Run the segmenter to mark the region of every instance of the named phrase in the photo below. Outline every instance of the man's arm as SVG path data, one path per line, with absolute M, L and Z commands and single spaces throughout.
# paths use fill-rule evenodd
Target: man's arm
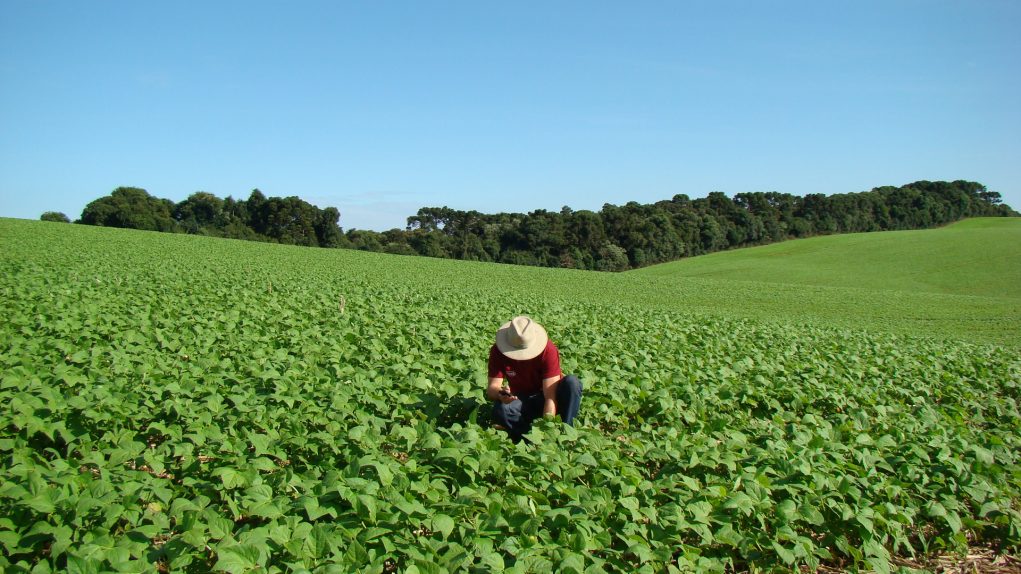
M 543 379 L 542 384 L 542 388 L 544 397 L 543 416 L 552 416 L 556 415 L 556 392 L 561 376 L 559 376 Z
M 501 377 L 489 377 L 488 382 L 488 386 L 486 390 L 486 397 L 491 401 L 501 401 L 505 403 L 509 403 L 516 399 L 517 397 L 507 394 L 501 394 L 501 390 L 503 386 L 504 379 Z

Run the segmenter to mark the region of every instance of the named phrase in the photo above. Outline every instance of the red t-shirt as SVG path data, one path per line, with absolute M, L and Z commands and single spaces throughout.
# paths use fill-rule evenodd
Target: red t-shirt
M 542 392 L 542 379 L 562 376 L 558 349 L 550 339 L 543 351 L 537 357 L 527 360 L 513 360 L 501 353 L 495 344 L 491 348 L 488 365 L 488 373 L 490 378 L 505 378 L 508 382 L 512 393 L 520 397 Z

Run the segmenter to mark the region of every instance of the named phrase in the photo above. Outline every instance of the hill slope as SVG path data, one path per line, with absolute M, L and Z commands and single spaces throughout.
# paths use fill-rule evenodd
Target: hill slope
M 1017 253 L 1018 220 L 980 219 L 939 230 L 831 236 L 722 253 L 619 274 L 379 254 L 348 250 L 326 250 L 190 236 L 40 222 L 0 219 L 0 240 L 12 258 L 39 256 L 75 259 L 81 245 L 113 245 L 124 252 L 122 265 L 133 265 L 138 245 L 155 245 L 153 253 L 173 252 L 185 259 L 201 254 L 225 252 L 259 266 L 290 265 L 299 260 L 305 268 L 343 269 L 347 279 L 398 286 L 407 285 L 439 295 L 479 293 L 505 301 L 497 308 L 476 311 L 494 321 L 508 312 L 537 313 L 561 300 L 572 304 L 625 306 L 657 312 L 680 312 L 690 317 L 748 319 L 777 323 L 880 332 L 1019 347 L 1021 343 L 1021 297 L 967 295 L 996 285 L 997 292 L 1017 294 L 1019 257 L 1012 255 L 978 268 L 973 263 L 977 253 Z M 910 272 L 903 271 L 937 258 L 943 269 L 965 271 L 927 272 L 927 289 L 909 287 Z M 97 265 L 119 265 L 107 253 Z M 910 252 L 895 264 L 888 253 Z M 951 292 L 934 291 L 932 286 L 941 284 Z
M 754 281 L 799 285 L 860 288 L 1021 299 L 1021 218 L 976 218 L 935 230 L 901 231 L 824 236 L 714 254 L 649 267 L 631 273 L 653 277 L 705 277 L 738 281 Z
M 887 232 L 820 237 L 709 255 L 633 271 L 626 274 L 633 283 L 634 297 L 641 298 L 656 290 L 668 305 L 696 310 L 703 309 L 727 316 L 843 327 L 1000 344 L 1015 348 L 1021 345 L 1021 219 L 982 219 L 969 220 L 937 230 Z
M 0 219 L 0 447 L 0 571 L 167 571 L 636 572 L 817 571 L 823 566 L 887 572 L 922 553 L 963 551 L 969 541 L 1012 552 L 1021 545 L 1021 414 L 1018 410 L 1021 363 L 1016 349 L 893 335 L 880 328 L 920 333 L 926 319 L 948 333 L 955 314 L 999 320 L 1003 339 L 1018 323 L 1003 322 L 1004 298 L 857 289 L 696 278 L 667 278 L 516 267 Z M 529 435 L 532 443 L 514 445 L 489 424 L 485 362 L 497 325 L 516 313 L 529 313 L 545 325 L 561 351 L 561 366 L 585 384 L 582 410 L 574 428 L 542 419 Z

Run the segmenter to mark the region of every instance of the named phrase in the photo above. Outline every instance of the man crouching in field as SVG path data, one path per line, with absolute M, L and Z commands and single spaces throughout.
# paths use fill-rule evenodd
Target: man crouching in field
M 558 350 L 541 325 L 524 316 L 517 316 L 497 331 L 495 344 L 491 347 L 488 364 L 488 387 L 486 393 L 488 400 L 495 401 L 492 420 L 506 431 L 516 444 L 530 430 L 532 422 L 541 415 L 551 417 L 559 414 L 564 423 L 571 425 L 579 410 L 583 384 L 573 375 L 564 377 L 561 370 Z M 509 388 L 504 388 L 505 377 Z

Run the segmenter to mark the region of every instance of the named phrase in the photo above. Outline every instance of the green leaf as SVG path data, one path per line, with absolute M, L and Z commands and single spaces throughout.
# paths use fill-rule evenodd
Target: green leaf
M 777 505 L 776 510 L 777 514 L 785 523 L 794 520 L 797 513 L 797 508 L 795 502 L 789 499 L 783 501 Z
M 11 555 L 16 554 L 18 549 L 20 548 L 21 535 L 16 532 L 10 531 L 0 531 L 0 543 L 6 550 L 6 554 Z
M 566 574 L 570 573 L 577 574 L 583 574 L 585 571 L 585 560 L 583 555 L 578 553 L 568 553 L 561 561 L 558 567 L 557 571 Z
M 976 460 L 984 464 L 989 465 L 994 464 L 995 460 L 992 452 L 989 450 L 977 445 L 972 445 L 970 448 L 971 452 L 975 455 Z
M 48 492 L 43 492 L 29 499 L 24 501 L 25 505 L 34 510 L 43 514 L 49 514 L 55 511 L 56 507 L 54 502 L 52 493 Z
M 877 574 L 891 574 L 891 566 L 888 559 L 879 557 L 869 557 L 865 560 Z
M 243 474 L 234 468 L 222 467 L 213 471 L 212 475 L 220 478 L 224 487 L 224 488 L 231 489 L 243 487 L 247 485 L 247 481 Z
M 207 516 L 207 523 L 211 538 L 219 540 L 224 538 L 230 535 L 235 524 L 230 520 L 221 516 L 215 515 Z
M 802 519 L 811 524 L 819 527 L 825 523 L 825 519 L 821 512 L 813 506 L 805 504 L 798 508 L 798 514 Z
M 455 521 L 450 516 L 443 514 L 435 514 L 431 520 L 431 530 L 441 533 L 444 539 L 448 538 L 455 526 Z
M 584 552 L 588 550 L 589 538 L 586 532 L 580 529 L 570 536 L 570 548 L 576 552 Z
M 753 509 L 753 501 L 746 493 L 738 491 L 732 493 L 722 507 L 729 509 L 735 509 L 740 511 L 747 516 L 750 515 Z
M 946 513 L 945 519 L 951 530 L 955 534 L 961 531 L 962 525 L 962 520 L 957 512 L 950 511 Z
M 364 456 L 359 461 L 359 466 L 365 467 L 370 466 L 375 469 L 381 485 L 384 486 L 390 486 L 393 481 L 393 473 L 386 464 L 370 456 Z
M 794 552 L 784 547 L 776 541 L 772 541 L 772 546 L 783 563 L 789 565 L 793 565 L 796 560 Z
M 497 573 L 505 571 L 506 565 L 503 557 L 500 553 L 491 550 L 483 553 L 479 559 L 480 564 L 478 565 L 484 568 L 486 572 L 495 572 Z
M 312 527 L 305 538 L 302 546 L 302 550 L 305 558 L 318 560 L 326 557 L 331 550 L 334 536 L 332 527 L 325 524 L 320 523 Z
M 692 520 L 703 523 L 708 523 L 710 514 L 712 512 L 712 508 L 711 504 L 705 501 L 699 501 L 688 504 L 685 509 L 692 515 Z
M 435 456 L 435 460 L 449 459 L 457 461 L 461 460 L 464 455 L 462 451 L 456 448 L 442 448 L 438 450 Z
M 266 457 L 256 457 L 250 461 L 250 466 L 255 469 L 264 472 L 277 470 L 277 465 L 270 459 Z
M 868 534 L 875 534 L 875 526 L 873 520 L 869 517 L 864 514 L 860 513 L 854 516 L 858 523 L 862 525 Z
M 217 560 L 214 566 L 214 570 L 228 572 L 232 574 L 243 574 L 261 566 L 260 557 L 260 553 L 257 547 L 253 545 L 233 545 L 225 548 L 217 547 Z
M 638 512 L 639 508 L 639 502 L 637 498 L 628 496 L 620 499 L 619 502 L 620 505 L 634 513 Z
M 945 507 L 940 503 L 932 500 L 928 506 L 926 511 L 928 516 L 933 517 L 947 517 L 947 511 Z
M 67 574 L 99 574 L 102 570 L 103 561 L 101 559 L 80 557 L 75 555 L 69 555 L 67 558 Z
M 376 498 L 369 495 L 361 494 L 357 496 L 358 503 L 357 508 L 359 517 L 373 525 L 376 521 L 377 510 L 378 508 Z

